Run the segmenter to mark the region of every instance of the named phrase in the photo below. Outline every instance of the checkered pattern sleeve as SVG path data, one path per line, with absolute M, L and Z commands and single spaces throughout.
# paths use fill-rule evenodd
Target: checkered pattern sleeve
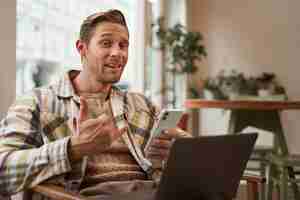
M 37 98 L 31 94 L 18 99 L 16 101 L 10 108 L 5 118 L 1 121 L 0 132 L 0 194 L 9 195 L 34 186 L 51 177 L 70 171 L 71 167 L 67 155 L 67 145 L 70 137 L 68 137 L 46 144 L 43 141 L 40 125 L 40 110 Z

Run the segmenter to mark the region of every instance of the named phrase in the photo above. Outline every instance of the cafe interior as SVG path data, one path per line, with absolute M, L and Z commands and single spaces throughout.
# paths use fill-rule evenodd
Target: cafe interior
M 93 12 L 114 8 L 122 10 L 128 22 L 130 36 L 129 59 L 123 75 L 118 84 L 122 89 L 142 93 L 160 108 L 182 109 L 186 112 L 180 123 L 182 128 L 196 137 L 236 134 L 258 133 L 258 138 L 243 175 L 235 199 L 245 200 L 300 199 L 299 187 L 300 161 L 300 109 L 300 91 L 297 84 L 300 83 L 298 66 L 300 51 L 300 27 L 299 14 L 300 1 L 290 0 L 281 1 L 267 0 L 262 1 L 258 0 L 228 0 L 224 1 L 214 0 L 116 0 L 108 1 L 90 0 L 84 1 L 74 0 L 54 1 L 38 0 L 11 0 L 9 1 L 0 1 L 0 22 L 1 26 L 0 39 L 2 46 L 0 50 L 1 61 L 0 74 L 0 119 L 4 118 L 15 98 L 22 95 L 31 89 L 51 83 L 62 73 L 73 68 L 80 68 L 80 57 L 75 47 L 80 24 L 84 17 Z M 73 195 L 56 188 L 49 188 L 41 186 L 34 189 L 54 199 L 77 199 Z M 225 167 L 220 169 L 225 171 Z

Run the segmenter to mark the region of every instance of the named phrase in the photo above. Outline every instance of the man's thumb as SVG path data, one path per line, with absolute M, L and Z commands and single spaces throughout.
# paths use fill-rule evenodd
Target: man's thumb
M 83 122 L 84 121 L 87 119 L 88 112 L 88 108 L 86 100 L 82 97 L 80 97 L 80 105 L 79 118 L 79 122 Z

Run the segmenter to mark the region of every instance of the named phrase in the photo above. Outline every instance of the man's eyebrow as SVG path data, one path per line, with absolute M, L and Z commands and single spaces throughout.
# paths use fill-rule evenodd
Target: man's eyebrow
M 111 33 L 102 33 L 97 36 L 102 38 L 105 37 L 110 37 L 114 35 Z M 127 38 L 125 39 L 125 38 L 123 39 L 129 41 L 128 40 Z
M 105 37 L 114 35 L 111 33 L 102 33 L 98 35 L 101 37 Z
M 111 33 L 102 33 L 97 36 L 100 38 L 104 38 L 113 36 L 113 34 Z M 127 38 L 121 37 L 123 38 L 122 41 L 129 43 L 129 40 Z

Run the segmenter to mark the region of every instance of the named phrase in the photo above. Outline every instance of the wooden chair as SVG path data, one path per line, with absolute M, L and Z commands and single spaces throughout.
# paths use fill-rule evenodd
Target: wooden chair
M 243 174 L 245 175 L 242 178 L 242 180 L 246 181 L 247 200 L 258 200 L 260 197 L 260 192 L 261 192 L 259 188 L 261 188 L 261 185 L 264 185 L 266 181 L 266 179 L 265 178 L 261 176 Z
M 178 127 L 185 131 L 188 131 L 188 125 L 189 115 L 188 113 L 184 113 L 181 117 L 181 118 L 177 124 L 177 128 Z
M 255 174 L 259 175 L 262 179 L 266 180 L 268 176 L 267 172 L 267 168 L 269 165 L 269 160 L 267 159 L 268 155 L 272 154 L 273 150 L 273 148 L 266 146 L 256 146 L 254 149 L 252 154 L 249 160 L 248 165 L 245 171 L 249 173 Z M 266 191 L 266 181 L 265 181 L 260 185 L 259 191 L 260 191 L 258 200 L 265 200 L 267 192 Z M 254 164 L 257 166 L 248 166 L 252 164 Z

